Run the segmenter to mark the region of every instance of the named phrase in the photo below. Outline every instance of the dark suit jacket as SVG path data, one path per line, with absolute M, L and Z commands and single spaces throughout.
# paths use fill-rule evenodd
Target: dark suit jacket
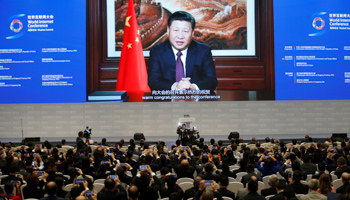
M 336 193 L 334 193 L 328 192 L 330 193 L 326 193 L 325 196 L 327 196 L 327 199 L 330 200 L 337 200 L 337 199 L 340 194 Z
M 307 185 L 305 185 L 299 182 L 300 183 L 294 183 L 289 185 L 293 188 L 294 188 L 296 194 L 307 194 L 309 191 L 309 186 Z
M 336 193 L 342 194 L 346 194 L 346 187 L 350 185 L 349 181 L 348 183 L 343 184 L 342 186 L 336 189 Z
M 265 200 L 265 197 L 264 197 L 260 195 L 256 192 L 250 192 L 242 199 L 245 200 Z
M 202 178 L 202 180 L 213 180 L 218 183 L 220 178 L 220 173 L 218 171 L 211 173 L 213 174 L 204 173 L 203 171 L 196 176 L 198 176 Z
M 261 195 L 265 197 L 270 195 L 274 195 L 277 194 L 276 188 L 272 187 L 274 188 L 271 187 L 270 188 L 264 189 L 261 190 Z
M 284 192 L 280 192 L 280 193 L 270 198 L 270 200 L 285 200 L 283 193 Z
M 233 199 L 234 200 L 235 200 L 235 193 L 230 191 L 231 190 L 227 190 L 227 188 L 219 188 L 218 191 L 223 197 L 229 197 Z
M 172 85 L 176 82 L 176 59 L 169 40 L 164 42 L 156 45 L 150 49 L 150 54 L 148 70 L 148 84 L 151 90 L 170 90 Z M 210 47 L 202 43 L 192 41 L 188 48 L 185 69 L 186 67 L 186 77 L 190 77 L 192 79 L 190 81 L 198 86 L 202 90 L 215 90 L 218 82 L 216 76 L 216 71 L 211 52 Z
M 259 181 L 263 181 L 261 177 L 253 172 L 250 173 L 246 175 L 242 176 L 241 182 L 244 186 L 245 188 L 247 183 L 249 181 L 251 176 L 256 176 L 258 180 Z
M 350 166 L 343 166 L 338 169 L 334 171 L 336 172 L 334 174 L 338 176 L 339 179 L 344 171 L 345 172 L 350 173 Z
M 84 143 L 84 142 L 82 138 L 78 137 L 76 138 L 77 152 L 79 152 L 79 150 L 84 148 L 88 146 Z
M 60 197 L 54 196 L 46 196 L 48 197 L 44 197 L 39 200 L 63 200 L 65 199 Z
M 192 166 L 184 167 L 183 167 L 179 165 L 178 165 L 174 168 L 176 175 L 177 173 L 177 178 L 181 178 L 186 177 L 193 178 L 193 175 L 195 170 Z
M 193 198 L 193 197 L 196 193 L 194 187 L 191 188 L 186 190 L 184 194 L 184 199 L 188 199 Z
M 306 174 L 315 174 L 315 171 L 317 171 L 317 167 L 316 164 L 312 163 L 303 163 L 305 164 L 301 164 L 301 169 L 302 169 L 308 173 Z
M 319 179 L 322 174 L 324 174 L 324 171 L 323 173 L 319 173 L 312 176 L 312 179 Z M 332 176 L 328 174 L 330 178 L 331 182 L 332 180 Z
M 127 194 L 125 189 L 120 185 L 116 186 L 118 187 L 119 191 L 113 190 L 115 191 L 105 191 L 104 187 L 100 192 L 97 193 L 97 199 L 115 199 L 126 200 L 127 198 Z

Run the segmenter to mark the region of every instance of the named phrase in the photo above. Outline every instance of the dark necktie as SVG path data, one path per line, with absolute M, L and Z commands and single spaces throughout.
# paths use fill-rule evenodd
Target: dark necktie
M 180 50 L 177 54 L 176 67 L 176 82 L 178 82 L 183 78 L 185 78 L 184 72 L 184 68 L 181 58 L 181 56 L 182 54 Z

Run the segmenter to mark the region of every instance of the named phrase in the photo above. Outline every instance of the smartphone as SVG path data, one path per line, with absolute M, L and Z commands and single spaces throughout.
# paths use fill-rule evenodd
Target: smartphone
M 329 149 L 332 151 L 334 151 L 334 148 Z
M 32 163 L 33 168 L 35 165 L 34 160 Z
M 126 149 L 125 151 L 127 154 L 128 150 L 128 149 Z M 152 152 L 153 154 L 153 151 Z
M 38 171 L 38 174 L 37 172 L 38 176 L 41 176 L 45 173 L 42 171 Z
M 102 146 L 98 146 L 98 148 L 102 148 Z
M 15 185 L 18 184 L 18 182 L 14 182 L 16 181 L 13 182 L 11 183 Z
M 176 178 L 177 177 L 176 174 L 171 175 Z
M 116 175 L 111 175 L 109 176 L 111 179 L 115 179 L 116 177 Z
M 232 150 L 229 148 L 227 148 L 227 151 Z
M 108 161 L 103 161 L 103 164 L 108 164 L 110 162 Z
M 295 146 L 290 146 L 290 148 L 293 148 Z
M 207 153 L 203 153 L 202 156 L 207 156 Z
M 212 182 L 210 181 L 205 181 L 204 184 L 206 186 L 210 186 Z
M 140 165 L 139 168 L 141 170 L 146 170 L 147 169 L 147 165 Z
M 86 191 L 85 195 L 86 193 L 86 196 L 93 196 L 93 193 L 89 191 Z
M 187 150 L 189 148 L 187 146 L 183 146 L 183 148 L 181 149 Z
M 78 179 L 74 182 L 77 183 L 83 183 L 84 180 L 82 179 Z
M 39 148 L 40 146 L 41 145 L 37 145 L 35 146 Z
M 125 167 L 125 163 L 121 163 L 120 166 Z
M 212 149 L 216 149 L 216 147 L 212 147 Z
M 28 156 L 30 154 L 26 153 L 25 152 L 25 156 Z
M 312 144 L 311 142 L 311 146 L 314 146 L 313 142 Z
M 181 156 L 185 156 L 184 152 L 183 154 L 182 152 Z
M 24 146 L 20 147 L 23 149 L 26 147 Z
M 37 155 L 35 154 L 32 156 L 37 157 Z
M 269 158 L 269 156 L 265 156 L 265 158 Z
M 107 153 L 108 156 L 111 156 L 113 154 L 111 153 Z

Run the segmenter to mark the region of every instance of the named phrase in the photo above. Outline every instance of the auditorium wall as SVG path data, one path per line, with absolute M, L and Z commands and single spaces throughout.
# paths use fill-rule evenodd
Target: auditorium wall
M 93 138 L 107 137 L 109 141 L 124 138 L 130 139 L 137 132 L 142 132 L 147 137 L 159 138 L 176 136 L 175 130 L 178 124 L 178 119 L 187 114 L 196 119 L 195 125 L 202 136 L 209 139 L 218 136 L 226 136 L 232 131 L 238 131 L 244 139 L 248 139 L 253 136 L 260 138 L 270 137 L 285 138 L 300 138 L 307 134 L 316 137 L 325 137 L 335 133 L 350 133 L 350 101 L 249 101 L 238 101 L 234 102 L 226 102 L 160 103 L 102 103 L 64 104 L 14 104 L 0 105 L 0 124 L 1 140 L 15 138 L 20 139 L 22 134 L 21 119 L 23 120 L 24 137 L 40 137 L 58 141 L 62 138 L 75 138 L 79 130 L 84 130 L 86 125 L 93 129 Z

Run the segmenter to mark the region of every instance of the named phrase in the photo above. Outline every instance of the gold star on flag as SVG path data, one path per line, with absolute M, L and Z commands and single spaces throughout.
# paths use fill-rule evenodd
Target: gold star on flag
M 128 49 L 132 48 L 132 43 L 128 43 L 127 48 L 128 46 Z
M 139 38 L 137 36 L 135 41 L 138 43 L 139 42 Z
M 132 16 L 127 16 L 126 19 L 125 26 L 131 27 L 129 23 L 129 21 L 131 17 Z

